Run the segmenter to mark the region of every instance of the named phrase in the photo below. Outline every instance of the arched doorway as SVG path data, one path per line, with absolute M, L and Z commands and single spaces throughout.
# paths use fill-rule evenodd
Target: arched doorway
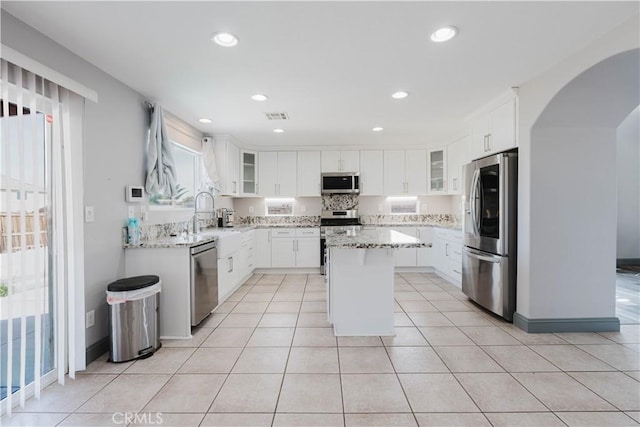
M 526 154 L 530 156 L 526 179 L 528 203 L 528 247 L 518 255 L 526 257 L 527 281 L 525 289 L 518 288 L 518 307 L 514 323 L 530 332 L 563 331 L 610 331 L 619 329 L 619 322 L 615 315 L 616 201 L 616 128 L 640 103 L 640 49 L 632 49 L 612 56 L 594 65 L 574 78 L 553 97 L 532 125 Z

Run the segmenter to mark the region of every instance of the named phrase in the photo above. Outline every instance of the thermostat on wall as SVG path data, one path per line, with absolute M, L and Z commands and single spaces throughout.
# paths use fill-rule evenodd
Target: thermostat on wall
M 126 189 L 126 201 L 131 203 L 132 202 L 142 202 L 144 198 L 144 188 L 141 186 L 127 186 Z

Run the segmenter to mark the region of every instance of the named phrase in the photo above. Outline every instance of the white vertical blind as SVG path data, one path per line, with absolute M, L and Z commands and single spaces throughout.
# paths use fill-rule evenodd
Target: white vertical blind
M 84 318 L 84 280 L 82 266 L 77 262 L 82 260 L 82 227 L 74 228 L 82 203 L 77 200 L 82 195 L 81 166 L 77 161 L 81 148 L 76 121 L 81 118 L 80 96 L 2 59 L 0 64 L 3 114 L 1 126 L 2 148 L 0 152 L 2 237 L 0 280 L 7 285 L 8 294 L 0 308 L 0 320 L 6 321 L 6 331 L 0 330 L 0 337 L 7 342 L 6 360 L 0 360 L 0 367 L 5 370 L 6 392 L 0 404 L 0 412 L 10 413 L 15 405 L 24 407 L 26 398 L 32 393 L 39 399 L 41 388 L 47 384 L 41 377 L 57 376 L 58 382 L 64 384 L 66 372 L 74 379 L 76 370 L 84 368 L 84 326 L 77 321 Z M 52 323 L 53 347 L 48 342 Z

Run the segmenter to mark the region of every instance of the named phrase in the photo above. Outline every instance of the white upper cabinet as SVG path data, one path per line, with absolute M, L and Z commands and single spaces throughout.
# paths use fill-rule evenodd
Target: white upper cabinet
M 447 190 L 446 179 L 447 177 L 446 148 L 441 148 L 428 151 L 428 170 L 429 194 L 446 194 Z
M 341 160 L 340 151 L 322 151 L 321 158 L 321 172 L 341 172 Z
M 427 168 L 427 163 L 426 150 L 384 150 L 384 194 L 392 196 L 395 195 L 417 195 L 426 194 Z
M 468 137 L 464 137 L 448 145 L 446 159 L 447 157 L 447 190 L 448 194 L 461 194 L 462 188 L 462 167 L 465 163 L 466 155 L 466 150 L 468 142 Z
M 294 151 L 289 151 L 285 152 L 278 152 L 278 182 L 279 196 L 295 197 L 297 193 L 297 153 Z
M 407 185 L 407 192 L 412 195 L 419 195 L 427 193 L 427 163 L 426 150 L 405 150 L 405 174 Z
M 247 197 L 249 196 L 257 196 L 257 153 L 253 151 L 241 150 L 240 152 L 241 192 L 241 196 Z
M 490 135 L 488 139 L 488 148 L 490 152 L 501 152 L 516 147 L 516 100 L 512 99 L 495 109 L 490 115 L 489 126 L 490 124 Z
M 278 179 L 278 163 L 277 152 L 260 152 L 258 158 L 258 170 L 259 174 L 258 185 L 258 194 L 263 197 L 273 197 L 278 195 L 277 189 Z
M 360 151 L 360 195 L 383 195 L 384 191 L 383 166 L 384 168 L 383 151 L 381 150 L 372 150 L 370 151 Z
M 384 166 L 383 170 L 384 188 L 384 195 L 400 195 L 406 193 L 405 176 L 404 172 L 405 162 L 405 155 L 404 150 L 384 150 Z
M 517 97 L 513 92 L 509 92 L 491 103 L 482 109 L 481 112 L 474 114 L 470 121 L 471 135 L 471 140 L 469 150 L 469 160 L 474 160 L 486 156 L 513 148 L 517 146 Z
M 360 151 L 322 151 L 322 161 L 321 168 L 322 172 L 359 172 L 360 162 Z
M 220 195 L 238 196 L 240 191 L 240 176 L 239 172 L 240 156 L 239 148 L 231 142 L 230 137 L 226 136 L 219 136 L 215 138 L 214 150 L 216 158 L 216 163 L 218 170 L 218 174 L 220 179 L 218 184 Z
M 297 161 L 296 152 L 292 151 L 288 152 L 260 152 L 258 158 L 258 167 L 259 175 L 258 194 L 263 197 L 271 197 L 275 196 L 292 197 L 296 196 L 297 186 Z
M 298 171 L 297 182 L 297 195 L 303 197 L 316 196 L 320 196 L 321 160 L 320 151 L 299 151 L 297 154 L 297 167 Z
M 360 170 L 360 151 L 341 151 L 342 171 L 347 172 L 353 172 L 358 173 Z

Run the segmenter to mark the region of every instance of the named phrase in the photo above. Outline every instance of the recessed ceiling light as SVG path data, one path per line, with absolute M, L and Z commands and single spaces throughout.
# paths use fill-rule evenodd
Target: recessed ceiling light
M 238 38 L 232 34 L 225 32 L 217 32 L 212 35 L 212 41 L 221 46 L 226 47 L 232 47 L 238 44 Z
M 266 95 L 262 94 L 255 94 L 251 96 L 251 99 L 255 101 L 265 101 L 269 98 Z
M 377 132 L 379 132 L 383 130 L 385 128 L 381 127 L 376 127 L 372 128 L 372 131 Z
M 408 92 L 403 91 L 399 91 L 394 93 L 390 96 L 395 99 L 401 99 L 405 98 L 409 95 Z
M 212 120 L 207 118 L 201 118 L 200 117 L 199 122 L 204 123 L 212 123 Z
M 431 40 L 435 42 L 442 42 L 447 41 L 453 38 L 457 33 L 457 28 L 453 26 L 447 26 L 437 30 L 431 34 Z
M 284 131 L 285 130 L 281 129 L 277 128 L 279 129 L 274 129 L 273 132 L 276 133 L 283 133 Z

